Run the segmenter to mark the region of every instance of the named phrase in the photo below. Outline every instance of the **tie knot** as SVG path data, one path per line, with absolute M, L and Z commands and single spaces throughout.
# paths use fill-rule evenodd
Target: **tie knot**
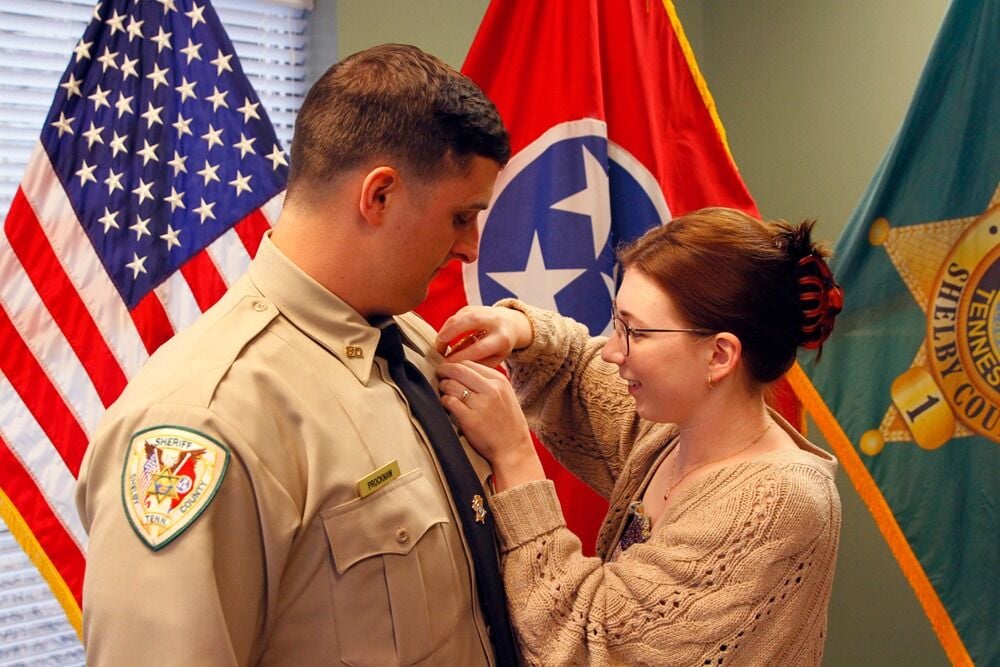
M 404 358 L 401 333 L 398 325 L 391 321 L 387 326 L 381 328 L 379 341 L 376 350 L 376 355 L 385 359 L 392 365 L 401 363 Z

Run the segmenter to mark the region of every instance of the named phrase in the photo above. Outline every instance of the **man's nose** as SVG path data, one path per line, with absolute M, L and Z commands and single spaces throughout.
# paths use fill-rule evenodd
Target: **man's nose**
M 468 263 L 474 262 L 478 259 L 479 249 L 480 233 L 478 224 L 471 224 L 460 229 L 452 248 L 452 254 L 463 262 Z

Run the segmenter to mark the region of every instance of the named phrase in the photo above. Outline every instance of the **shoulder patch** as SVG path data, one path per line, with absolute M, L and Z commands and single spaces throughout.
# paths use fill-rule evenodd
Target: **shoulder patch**
M 122 479 L 122 498 L 125 511 L 135 532 L 154 551 L 165 546 L 188 528 L 206 508 L 220 487 L 228 466 L 230 454 L 228 447 L 206 435 L 181 426 L 159 425 L 139 431 L 132 436 L 127 450 Z

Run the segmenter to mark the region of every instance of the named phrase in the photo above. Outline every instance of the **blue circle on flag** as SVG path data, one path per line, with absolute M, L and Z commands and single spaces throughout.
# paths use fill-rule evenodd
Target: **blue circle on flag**
M 594 336 L 608 330 L 613 294 L 616 290 L 615 249 L 665 221 L 655 203 L 632 170 L 645 171 L 636 160 L 612 144 L 611 154 L 631 158 L 616 160 L 609 157 L 609 142 L 603 135 L 589 135 L 556 139 L 517 171 L 517 155 L 507 169 L 515 168 L 491 206 L 483 226 L 479 260 L 474 268 L 481 302 L 488 305 L 502 298 L 515 297 L 530 304 L 552 309 L 585 324 Z

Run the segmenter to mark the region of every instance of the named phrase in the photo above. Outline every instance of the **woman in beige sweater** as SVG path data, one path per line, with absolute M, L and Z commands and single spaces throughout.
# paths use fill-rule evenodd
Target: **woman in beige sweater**
M 440 367 L 442 400 L 475 448 L 492 463 L 495 493 L 490 500 L 502 547 L 502 564 L 511 613 L 525 662 L 537 665 L 818 665 L 821 659 L 840 525 L 840 502 L 834 483 L 835 459 L 807 441 L 765 404 L 766 388 L 790 367 L 798 346 L 819 349 L 843 300 L 819 249 L 810 242 L 811 224 L 764 223 L 730 209 L 705 209 L 652 230 L 621 254 L 624 275 L 617 299 L 611 338 L 591 338 L 583 325 L 510 299 L 493 308 L 465 308 L 443 325 L 438 339 L 443 342 L 469 329 L 487 333 Z M 560 461 L 610 502 L 594 557 L 584 557 L 578 540 L 566 527 L 553 485 L 545 478 L 529 434 L 529 424 Z M 510 381 L 490 367 L 504 360 L 509 364 Z

